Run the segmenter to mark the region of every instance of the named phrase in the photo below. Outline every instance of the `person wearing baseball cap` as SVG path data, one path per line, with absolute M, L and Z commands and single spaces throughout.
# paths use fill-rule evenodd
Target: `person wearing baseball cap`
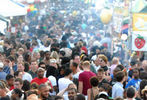
M 6 80 L 6 77 L 7 75 L 3 70 L 4 65 L 1 61 L 0 63 L 0 80 Z

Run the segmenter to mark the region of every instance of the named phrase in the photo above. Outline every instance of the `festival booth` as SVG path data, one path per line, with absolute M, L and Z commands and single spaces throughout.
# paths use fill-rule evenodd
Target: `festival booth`
M 146 54 L 147 50 L 147 1 L 143 0 L 138 0 L 135 5 L 136 7 L 137 8 L 133 9 L 133 13 L 132 18 L 133 18 L 132 25 L 132 49 L 133 51 L 137 51 L 138 54 L 143 53 L 145 54 L 145 57 L 147 56 Z M 146 60 L 147 58 L 145 58 Z
M 27 10 L 26 10 L 25 6 L 12 0 L 3 0 L 0 4 L 0 15 L 4 16 L 5 17 L 18 16 L 26 15 L 27 14 Z
M 23 4 L 16 2 L 13 0 L 3 0 L 0 4 L 0 15 L 10 20 L 7 24 L 7 30 L 10 32 L 12 32 L 8 30 L 10 30 L 12 29 L 10 28 L 17 26 L 17 24 L 21 23 L 24 19 L 25 21 L 25 16 L 23 16 L 27 14 L 27 10 L 26 6 L 23 5 Z M 5 24 L 2 24 L 3 28 Z M 8 29 L 8 25 L 9 25 L 9 29 Z
M 8 26 L 9 20 L 2 16 L 0 16 L 0 33 L 5 34 L 5 32 L 8 28 Z

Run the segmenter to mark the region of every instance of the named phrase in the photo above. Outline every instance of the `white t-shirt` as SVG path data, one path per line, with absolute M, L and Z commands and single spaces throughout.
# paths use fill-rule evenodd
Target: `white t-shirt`
M 79 79 L 79 74 L 83 72 L 84 71 L 79 71 L 81 72 L 77 72 L 77 73 L 73 75 L 73 78 Z
M 63 95 L 64 100 L 69 100 L 68 95 Z
M 47 71 L 44 72 L 44 77 L 46 77 L 46 75 Z
M 51 75 L 51 76 L 48 77 L 48 78 L 51 82 L 52 86 L 57 86 L 57 82 L 55 77 Z M 53 89 L 53 93 L 50 93 L 50 95 L 56 95 L 56 93 Z
M 58 81 L 59 88 L 59 92 L 64 89 L 68 87 L 69 84 L 74 83 L 72 81 L 66 78 L 60 78 Z
M 28 80 L 30 83 L 32 79 L 32 77 L 29 73 L 25 72 L 22 77 L 22 80 Z

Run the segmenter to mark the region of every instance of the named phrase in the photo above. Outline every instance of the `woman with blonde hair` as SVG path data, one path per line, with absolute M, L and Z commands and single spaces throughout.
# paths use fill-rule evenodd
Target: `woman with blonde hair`
M 112 75 L 114 70 L 119 63 L 119 59 L 116 57 L 115 56 L 112 60 L 112 64 L 110 68 L 111 70 L 110 71 L 111 76 Z
M 52 51 L 50 57 L 51 58 L 56 60 L 58 64 L 59 62 L 59 55 L 56 51 Z
M 9 90 L 6 85 L 3 81 L 0 81 L 0 98 L 2 99 L 3 98 L 7 98 L 7 95 L 6 95 L 9 91 Z

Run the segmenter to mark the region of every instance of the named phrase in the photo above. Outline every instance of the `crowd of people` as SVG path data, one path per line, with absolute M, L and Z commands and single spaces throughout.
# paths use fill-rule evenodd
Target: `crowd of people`
M 75 4 L 80 6 L 69 5 L 69 2 L 67 2 L 68 7 L 64 5 L 65 13 L 60 13 L 63 9 L 59 10 L 55 9 L 54 7 L 44 8 L 44 5 L 40 7 L 37 15 L 30 17 L 28 14 L 26 22 L 17 25 L 16 29 L 17 31 L 6 36 L 2 34 L 0 35 L 0 39 L 4 41 L 3 45 L 0 52 L 0 100 L 114 100 L 147 100 L 147 60 L 140 58 L 136 55 L 130 58 L 130 62 L 127 66 L 123 61 L 124 58 L 119 55 L 120 54 L 113 55 L 110 53 L 111 47 L 111 38 L 109 33 L 104 34 L 107 37 L 101 37 L 101 34 L 97 34 L 98 27 L 97 14 L 92 14 L 93 20 L 89 20 L 89 15 L 81 13 L 89 6 L 82 1 L 82 0 Z M 80 12 L 76 12 L 72 15 L 70 11 L 68 12 L 70 6 L 74 8 Z M 63 7 L 64 2 L 58 2 L 58 6 L 56 5 L 58 9 Z M 105 38 L 105 42 L 101 41 Z

